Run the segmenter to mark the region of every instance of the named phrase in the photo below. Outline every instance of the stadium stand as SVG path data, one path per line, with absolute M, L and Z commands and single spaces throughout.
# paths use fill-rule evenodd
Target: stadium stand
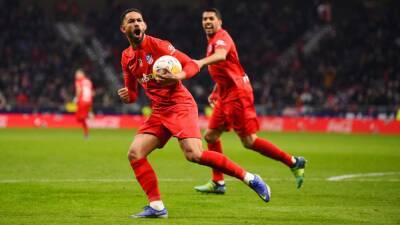
M 232 1 L 220 0 L 192 5 L 180 3 L 158 4 L 154 1 L 140 2 L 132 6 L 141 8 L 151 28 L 148 33 L 173 41 L 174 45 L 194 58 L 203 56 L 206 45 L 199 15 L 204 7 L 214 5 L 222 11 L 224 26 L 235 39 L 241 60 L 253 84 L 258 113 L 265 115 L 285 115 L 290 116 L 309 115 L 349 117 L 353 116 L 384 117 L 393 117 L 400 104 L 400 35 L 400 9 L 398 1 L 348 1 L 344 3 L 335 2 L 330 5 L 327 14 L 326 1 L 258 1 L 232 3 Z M 99 113 L 140 113 L 141 108 L 148 103 L 142 92 L 137 103 L 124 109 L 115 92 L 115 86 L 121 83 L 120 52 L 128 45 L 118 30 L 120 12 L 133 5 L 117 1 L 106 1 L 102 7 L 85 8 L 74 2 L 60 0 L 54 4 L 54 13 L 49 13 L 42 4 L 22 0 L 18 1 L 0 1 L 0 12 L 3 18 L 0 23 L 2 34 L 0 38 L 0 112 L 65 112 L 65 104 L 71 101 L 74 94 L 73 83 L 73 71 L 78 67 L 86 68 L 96 86 L 95 111 Z M 198 76 L 185 82 L 199 104 L 201 111 L 207 104 L 207 96 L 212 87 L 212 82 L 204 69 Z M 69 41 L 58 28 L 61 24 L 71 24 L 83 31 L 81 42 Z M 104 58 L 100 61 L 91 55 L 90 46 L 101 46 Z M 114 72 L 108 75 L 103 66 L 111 67 Z

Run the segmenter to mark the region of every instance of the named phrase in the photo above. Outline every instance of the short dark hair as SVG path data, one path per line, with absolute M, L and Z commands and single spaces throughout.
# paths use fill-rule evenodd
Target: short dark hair
M 79 68 L 76 68 L 75 72 L 81 72 L 85 74 L 85 70 L 81 67 L 77 67 Z
M 221 20 L 222 20 L 222 17 L 220 11 L 216 8 L 208 8 L 204 10 L 203 13 L 206 12 L 213 12 L 215 13 L 217 18 Z
M 131 12 L 136 12 L 142 15 L 143 16 L 142 12 L 138 9 L 134 8 L 131 8 L 127 9 L 121 14 L 120 19 L 120 23 L 122 24 L 125 18 L 126 14 L 130 13 Z

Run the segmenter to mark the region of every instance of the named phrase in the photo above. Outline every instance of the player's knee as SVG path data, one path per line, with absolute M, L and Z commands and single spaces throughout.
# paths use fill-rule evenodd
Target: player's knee
M 248 149 L 252 149 L 253 148 L 253 144 L 255 140 L 254 138 L 250 137 L 244 137 L 246 138 L 241 138 L 242 143 L 244 147 Z
M 131 148 L 128 151 L 127 158 L 128 156 L 129 161 L 134 160 L 138 160 L 144 157 L 140 154 L 140 152 L 137 148 L 133 147 L 129 147 Z
M 243 146 L 247 149 L 252 149 L 252 147 L 253 143 L 249 141 L 242 141 Z
M 250 136 L 243 137 L 242 136 L 241 141 L 244 147 L 248 149 L 252 149 L 253 145 L 254 142 L 257 137 L 256 135 L 248 135 Z
M 211 132 L 206 132 L 205 136 L 204 134 L 204 139 L 205 139 L 207 143 L 214 143 L 218 138 L 219 137 Z
M 197 163 L 201 161 L 201 157 L 202 153 L 201 151 L 197 151 L 193 150 L 189 149 L 191 150 L 186 150 L 185 152 L 185 156 L 188 161 L 192 162 Z
M 201 161 L 201 155 L 191 154 L 190 155 L 186 155 L 186 159 L 191 162 L 197 163 Z

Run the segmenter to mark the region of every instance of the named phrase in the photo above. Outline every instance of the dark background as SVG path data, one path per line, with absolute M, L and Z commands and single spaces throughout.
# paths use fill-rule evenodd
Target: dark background
M 129 45 L 119 30 L 120 15 L 126 8 L 135 7 L 141 9 L 149 27 L 148 34 L 171 41 L 176 47 L 193 58 L 204 57 L 206 41 L 201 25 L 201 13 L 204 8 L 217 7 L 222 13 L 224 27 L 231 35 L 236 43 L 241 61 L 253 84 L 257 112 L 262 115 L 368 117 L 393 117 L 400 104 L 400 11 L 399 1 L 295 1 L 235 1 L 229 0 L 201 1 L 78 1 L 35 1 L 15 0 L 11 1 L 0 1 L 1 30 L 0 45 L 0 112 L 48 112 L 65 113 L 65 105 L 74 98 L 74 70 L 80 66 L 87 70 L 96 88 L 96 93 L 94 109 L 95 113 L 141 113 L 141 107 L 149 103 L 143 92 L 137 103 L 127 106 L 122 105 L 116 94 L 116 88 L 120 87 L 122 82 L 120 63 L 121 51 Z M 207 104 L 207 97 L 214 85 L 205 68 L 198 76 L 184 82 L 198 102 L 201 113 Z M 69 26 L 79 28 L 80 36 L 64 28 Z

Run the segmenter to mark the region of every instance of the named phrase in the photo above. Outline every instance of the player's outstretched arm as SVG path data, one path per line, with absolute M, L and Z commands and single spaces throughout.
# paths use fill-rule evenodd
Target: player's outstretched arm
M 227 50 L 223 48 L 217 48 L 213 54 L 207 57 L 203 58 L 199 60 L 197 60 L 199 66 L 203 66 L 212 64 L 217 63 L 221 61 L 222 61 L 226 60 L 227 54 Z
M 180 50 L 176 50 L 173 55 L 175 57 L 181 62 L 183 68 L 181 72 L 175 75 L 181 79 L 179 80 L 188 79 L 196 75 L 200 70 L 200 68 L 198 64 L 188 56 L 184 53 L 179 51 Z

